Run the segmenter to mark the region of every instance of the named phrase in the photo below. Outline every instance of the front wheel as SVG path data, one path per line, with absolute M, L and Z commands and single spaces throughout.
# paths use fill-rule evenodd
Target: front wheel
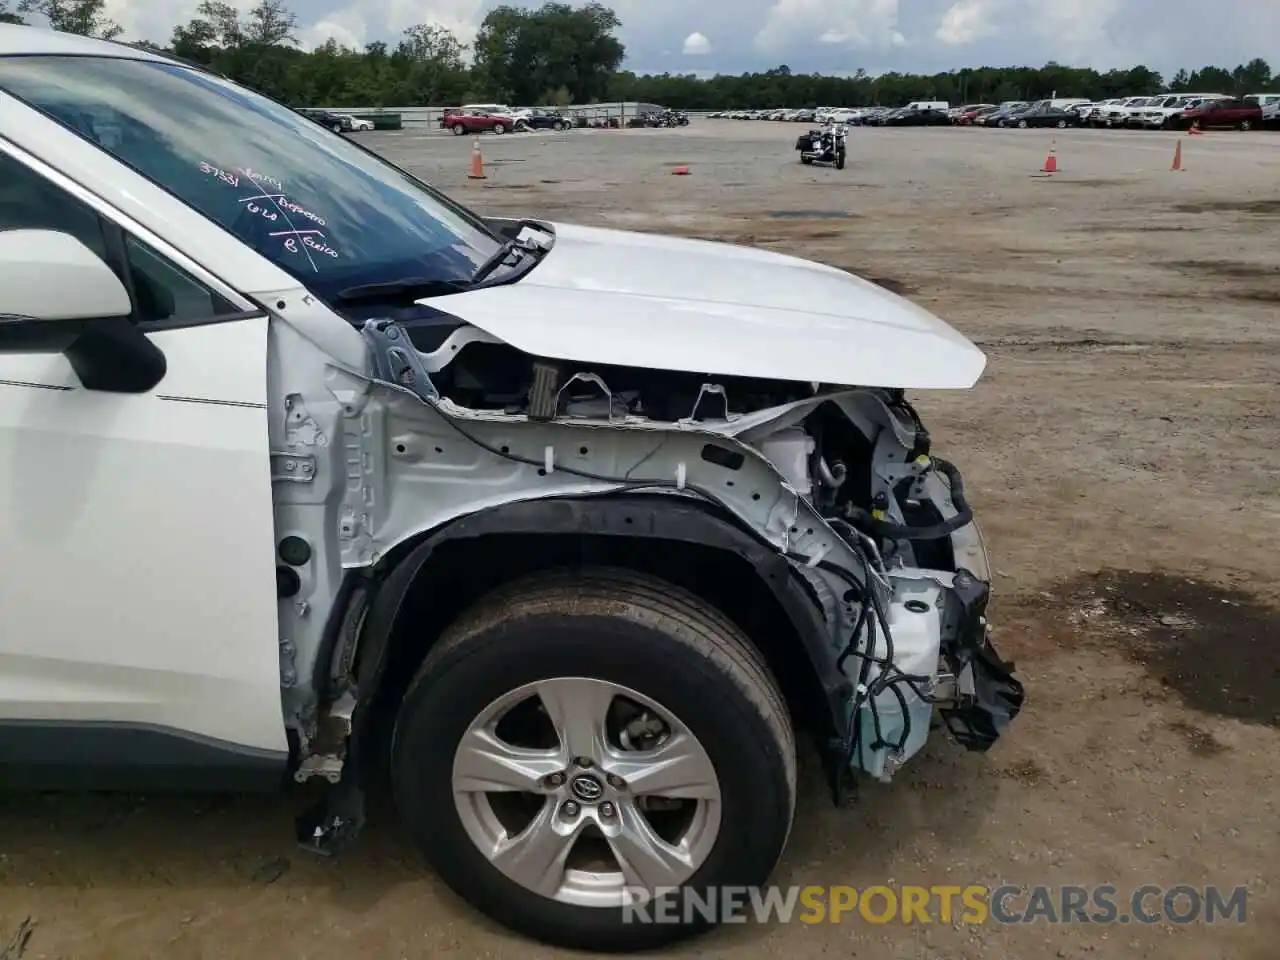
M 839 170 L 844 170 L 846 163 L 846 152 L 842 150 L 837 153 L 836 160 L 836 168 Z
M 1246 132 L 1252 129 L 1252 122 L 1249 120 L 1242 120 L 1239 125 L 1239 129 L 1243 132 Z
M 710 921 L 684 904 L 700 903 L 716 887 L 761 885 L 768 879 L 784 848 L 794 814 L 796 783 L 794 740 L 785 703 L 762 659 L 736 625 L 697 597 L 662 580 L 618 570 L 563 570 L 526 578 L 482 599 L 435 643 L 402 702 L 392 741 L 392 775 L 397 805 L 409 831 L 443 879 L 457 894 L 500 923 L 544 942 L 572 948 L 613 951 L 652 949 L 708 928 Z M 680 901 L 680 888 L 698 896 Z M 658 916 L 677 922 L 643 922 Z
M 1056 124 L 1059 129 L 1065 129 L 1067 125 L 1067 121 L 1060 119 Z
M 504 125 L 500 123 L 496 123 L 493 128 L 493 133 L 496 135 L 502 135 L 506 133 L 506 129 Z
M 331 126 L 331 131 L 337 134 L 342 134 L 344 131 L 343 125 L 336 123 Z

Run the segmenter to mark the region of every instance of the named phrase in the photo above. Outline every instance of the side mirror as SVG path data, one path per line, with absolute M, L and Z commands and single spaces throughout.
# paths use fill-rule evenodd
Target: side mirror
M 113 317 L 127 317 L 132 311 L 129 295 L 121 281 L 105 262 L 74 236 L 51 230 L 12 230 L 0 232 L 0 315 L 23 317 L 52 324 L 56 321 L 80 321 Z
M 164 377 L 167 367 L 165 356 L 131 321 L 132 301 L 122 281 L 102 259 L 72 235 L 52 230 L 0 230 L 0 354 L 64 354 L 86 389 L 134 393 L 150 391 Z

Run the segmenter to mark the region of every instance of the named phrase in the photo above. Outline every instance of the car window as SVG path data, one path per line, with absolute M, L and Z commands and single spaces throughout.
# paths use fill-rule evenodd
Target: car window
M 101 219 L 96 212 L 45 178 L 8 155 L 0 153 L 0 231 L 40 229 L 69 233 L 104 260 L 107 255 L 106 241 Z
M 171 193 L 287 271 L 331 304 L 347 287 L 410 280 L 466 281 L 501 247 L 501 241 L 474 215 L 380 158 L 280 104 L 206 72 L 173 63 L 102 57 L 41 56 L 0 57 L 0 89 L 28 102 Z
M 130 290 L 134 306 L 132 319 L 141 324 L 188 324 L 238 314 L 238 309 L 149 246 L 125 233 L 122 251 L 107 240 L 113 230 L 97 212 L 33 170 L 6 155 L 0 153 L 0 232 L 23 229 L 54 230 L 72 235 L 109 264 Z

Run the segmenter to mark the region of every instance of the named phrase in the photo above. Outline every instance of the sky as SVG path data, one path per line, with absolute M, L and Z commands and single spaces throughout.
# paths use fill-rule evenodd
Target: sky
M 1271 55 L 1273 70 L 1280 67 L 1274 39 L 1280 35 L 1280 0 L 698 0 L 606 0 L 624 22 L 619 34 L 628 51 L 626 68 L 639 72 L 715 74 L 760 71 L 786 63 L 794 72 L 851 73 L 859 68 L 874 74 L 890 71 L 929 73 L 967 66 L 1042 65 L 1049 61 L 1103 69 L 1143 64 L 1171 76 L 1176 69 L 1215 65 L 1229 68 L 1254 57 Z M 330 38 L 354 47 L 375 40 L 395 40 L 405 28 L 420 23 L 440 24 L 469 41 L 486 13 L 503 0 L 293 0 L 291 7 L 299 15 L 301 44 L 312 47 Z M 132 39 L 167 40 L 174 23 L 189 20 L 199 0 L 107 0 L 107 9 Z M 536 0 L 506 0 L 513 6 L 538 6 Z M 246 10 L 255 0 L 237 0 Z

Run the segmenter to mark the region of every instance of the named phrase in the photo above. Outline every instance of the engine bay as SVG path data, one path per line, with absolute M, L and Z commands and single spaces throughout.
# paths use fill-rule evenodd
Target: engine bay
M 955 570 L 955 560 L 947 534 L 971 517 L 963 503 L 950 523 L 919 489 L 925 473 L 949 466 L 929 457 L 930 436 L 902 390 L 866 389 L 860 424 L 849 416 L 848 387 L 613 366 L 586 365 L 535 358 L 500 343 L 469 343 L 431 376 L 435 388 L 452 402 L 467 409 L 545 421 L 576 418 L 680 424 L 688 426 L 722 424 L 765 411 L 801 404 L 814 407 L 794 422 L 781 421 L 775 430 L 757 429 L 744 437 L 823 518 L 848 524 L 875 539 L 886 560 L 946 571 Z M 832 402 L 812 404 L 829 393 Z M 948 478 L 955 489 L 958 475 Z

